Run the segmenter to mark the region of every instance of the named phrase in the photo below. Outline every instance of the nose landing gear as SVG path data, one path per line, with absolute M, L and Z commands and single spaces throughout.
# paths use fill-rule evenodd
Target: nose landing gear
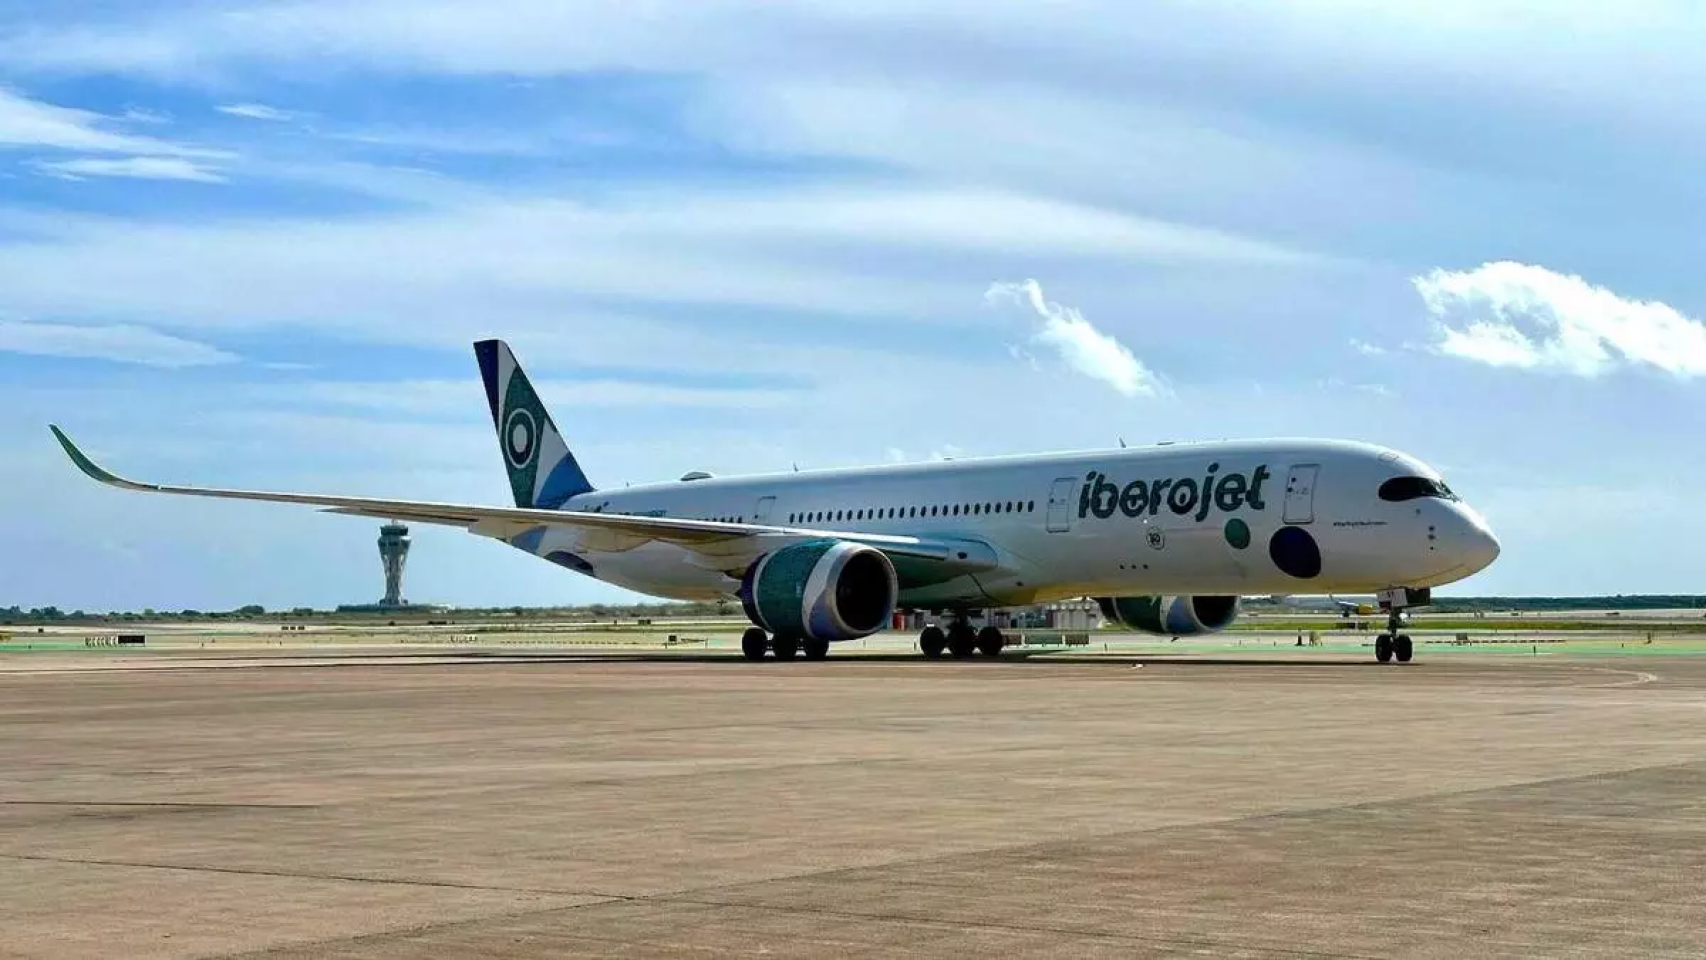
M 1432 592 L 1425 588 L 1395 588 L 1380 592 L 1378 598 L 1380 607 L 1387 615 L 1387 632 L 1378 635 L 1375 642 L 1375 655 L 1378 662 L 1385 663 L 1395 660 L 1400 663 L 1410 662 L 1413 656 L 1413 642 L 1409 635 L 1399 633 L 1406 619 L 1404 612 L 1408 608 L 1430 605 Z

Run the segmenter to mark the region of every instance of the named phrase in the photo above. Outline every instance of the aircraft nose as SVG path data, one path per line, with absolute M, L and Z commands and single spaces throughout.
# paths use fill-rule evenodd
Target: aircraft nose
M 1483 518 L 1467 507 L 1461 507 L 1458 511 L 1459 520 L 1454 547 L 1465 564 L 1478 571 L 1492 564 L 1500 554 L 1502 546 Z

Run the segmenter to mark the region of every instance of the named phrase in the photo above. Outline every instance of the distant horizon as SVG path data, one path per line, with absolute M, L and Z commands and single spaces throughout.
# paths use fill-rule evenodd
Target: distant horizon
M 388 609 L 375 604 L 344 604 L 347 609 L 306 607 L 268 608 L 256 604 L 220 610 L 204 610 L 197 608 L 90 611 L 86 610 L 59 610 L 56 619 L 117 618 L 167 618 L 302 617 L 332 615 L 373 618 L 394 614 L 487 614 L 584 613 L 599 610 L 638 613 L 684 609 L 695 610 L 725 606 L 727 616 L 740 616 L 738 600 L 700 602 L 649 600 L 637 602 L 598 602 L 558 605 L 519 605 L 459 606 L 425 603 L 415 603 Z M 1479 607 L 1516 606 L 1534 609 L 1669 609 L 1706 608 L 1706 594 L 1647 594 L 1523 595 L 1444 595 L 1435 593 L 1433 607 Z M 31 615 L 51 607 L 0 606 L 0 625 L 16 621 L 37 622 L 43 617 Z M 1246 606 L 1285 605 L 1286 600 L 1270 600 L 1267 594 L 1242 597 Z M 1299 599 L 1326 598 L 1328 594 L 1295 594 L 1286 596 Z M 1026 607 L 1049 606 L 1043 602 Z M 1574 608 L 1559 604 L 1581 604 Z

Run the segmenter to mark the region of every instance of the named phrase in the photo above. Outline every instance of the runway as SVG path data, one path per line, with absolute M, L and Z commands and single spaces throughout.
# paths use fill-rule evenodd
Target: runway
M 317 652 L 310 658 L 257 654 L 167 657 L 55 654 L 0 662 L 0 956 L 727 956 L 1169 956 L 1191 954 L 1256 957 L 1699 956 L 1706 944 L 1706 657 L 1430 656 L 1402 668 L 1349 657 L 1095 658 L 925 663 L 903 657 L 749 664 L 735 658 L 456 653 L 388 657 Z

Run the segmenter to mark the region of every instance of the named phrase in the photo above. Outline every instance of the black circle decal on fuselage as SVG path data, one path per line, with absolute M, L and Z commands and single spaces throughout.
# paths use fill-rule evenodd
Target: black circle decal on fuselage
M 1276 531 L 1270 539 L 1269 548 L 1270 558 L 1282 572 L 1299 579 L 1311 579 L 1321 574 L 1322 558 L 1318 545 L 1308 531 L 1296 526 L 1285 526 Z
M 518 468 L 525 467 L 532 457 L 537 437 L 537 428 L 531 413 L 524 409 L 517 409 L 512 411 L 506 421 L 504 436 L 506 451 L 512 464 Z

